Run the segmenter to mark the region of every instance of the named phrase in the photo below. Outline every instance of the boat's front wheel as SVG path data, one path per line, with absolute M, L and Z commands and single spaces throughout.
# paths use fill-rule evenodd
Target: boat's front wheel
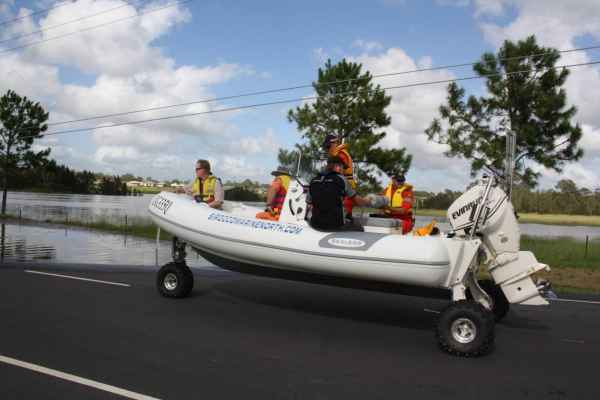
M 494 314 L 486 309 L 478 303 L 470 300 L 461 300 L 450 304 L 440 315 L 436 331 L 436 336 L 441 349 L 456 356 L 469 357 L 484 355 L 492 348 L 494 340 Z
M 187 296 L 191 291 L 193 287 L 193 275 L 189 267 L 184 263 L 171 262 L 163 266 L 158 272 L 156 282 L 157 288 L 160 294 L 166 297 L 177 298 L 182 298 Z

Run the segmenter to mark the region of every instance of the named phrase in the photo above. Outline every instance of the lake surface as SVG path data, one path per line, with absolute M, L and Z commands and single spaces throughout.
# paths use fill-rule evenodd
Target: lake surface
M 123 224 L 151 223 L 147 209 L 153 195 L 129 196 L 85 195 L 35 193 L 25 192 L 8 192 L 7 213 L 38 221 L 44 221 L 48 220 L 57 221 L 108 222 L 115 224 Z M 529 224 L 520 224 L 522 234 L 544 237 L 572 237 L 584 241 L 586 237 L 600 237 L 600 227 Z M 431 221 L 432 217 L 417 216 L 416 226 L 422 226 L 427 224 Z M 437 218 L 441 231 L 446 231 L 450 228 L 444 218 Z
M 0 224 L 0 262 L 24 262 L 69 263 L 154 266 L 156 261 L 156 241 L 147 239 L 132 237 L 127 235 L 106 233 L 74 227 L 40 226 L 29 224 L 14 224 Z M 158 264 L 162 265 L 171 261 L 171 242 L 162 240 L 159 244 L 158 259 Z M 217 268 L 188 248 L 188 254 L 186 260 L 189 266 L 200 267 Z

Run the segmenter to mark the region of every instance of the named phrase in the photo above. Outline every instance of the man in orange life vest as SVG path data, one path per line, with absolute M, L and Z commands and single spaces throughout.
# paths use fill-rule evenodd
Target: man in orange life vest
M 264 212 L 260 212 L 256 214 L 256 218 L 269 220 L 278 221 L 284 204 L 284 202 L 291 179 L 290 173 L 284 167 L 280 167 L 270 174 L 275 177 L 272 182 L 267 192 L 267 207 Z
M 400 173 L 393 173 L 391 176 L 391 182 L 382 194 L 389 199 L 389 206 L 383 210 L 386 216 L 402 220 L 402 233 L 405 234 L 411 231 L 414 225 L 413 208 L 414 199 L 413 186 L 406 183 L 404 174 Z
M 354 190 L 356 190 L 357 185 L 353 175 L 353 161 L 348 151 L 348 144 L 342 144 L 340 138 L 337 136 L 332 134 L 328 134 L 323 143 L 323 147 L 327 152 L 329 157 L 338 157 L 343 163 L 342 174 Z M 354 204 L 351 198 L 347 197 L 344 200 L 344 207 L 346 211 L 346 217 L 351 219 Z

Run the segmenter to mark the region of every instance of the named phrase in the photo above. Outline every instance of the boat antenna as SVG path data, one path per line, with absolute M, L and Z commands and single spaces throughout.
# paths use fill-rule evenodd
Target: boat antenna
M 297 164 L 296 177 L 298 177 L 299 176 L 301 163 L 302 157 L 302 151 L 300 150 L 298 150 L 298 159 Z
M 506 152 L 505 173 L 505 177 L 507 189 L 508 200 L 511 201 L 513 185 L 514 174 L 515 164 L 516 140 L 516 134 L 513 130 L 508 130 L 506 137 Z

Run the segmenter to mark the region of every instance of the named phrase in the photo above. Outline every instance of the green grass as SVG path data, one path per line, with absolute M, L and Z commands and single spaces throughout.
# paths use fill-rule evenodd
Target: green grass
M 555 214 L 520 213 L 518 213 L 520 223 L 531 223 L 555 225 L 586 226 L 600 226 L 600 216 L 594 215 L 577 215 Z M 446 217 L 446 210 L 424 209 L 417 209 L 415 214 L 421 216 L 442 217 Z
M 553 267 L 563 267 L 593 269 L 600 272 L 600 239 L 596 238 L 589 241 L 586 253 L 586 242 L 577 240 L 570 238 L 547 238 L 531 237 L 523 235 L 521 239 L 521 250 L 528 250 L 533 252 L 538 260 Z

